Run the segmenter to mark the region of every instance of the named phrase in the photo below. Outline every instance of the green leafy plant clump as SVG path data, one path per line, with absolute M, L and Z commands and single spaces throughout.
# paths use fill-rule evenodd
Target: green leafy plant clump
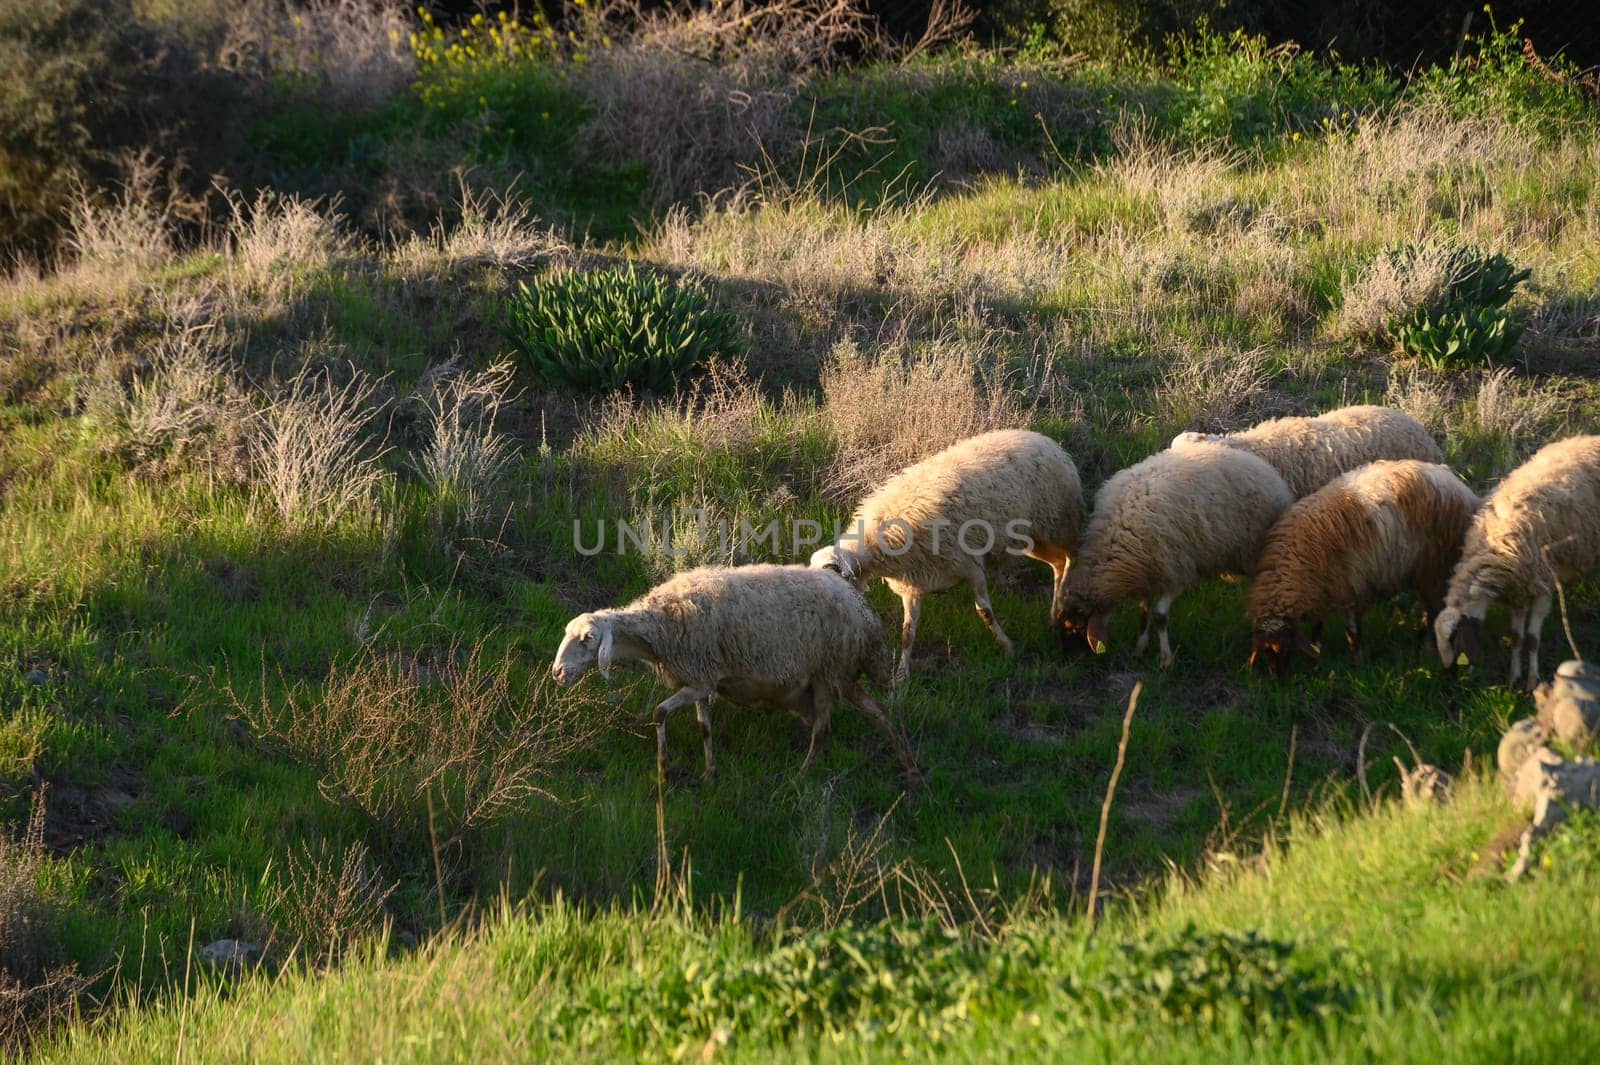
M 1519 269 L 1501 253 L 1485 256 L 1479 248 L 1468 246 L 1450 250 L 1442 264 L 1441 281 L 1432 297 L 1407 314 L 1390 321 L 1388 329 L 1403 351 L 1438 372 L 1467 365 L 1499 362 L 1511 353 L 1523 330 L 1504 309 L 1519 285 L 1531 275 L 1528 269 Z M 1415 269 L 1421 256 L 1413 246 L 1389 253 L 1403 272 Z
M 691 279 L 676 280 L 652 271 L 637 271 L 632 263 L 623 268 L 608 268 L 590 272 L 568 271 L 519 285 L 506 308 L 504 332 L 534 376 L 544 384 L 582 391 L 610 391 L 633 387 L 654 392 L 666 391 L 717 355 L 732 351 L 737 341 L 732 316 L 715 310 L 705 286 Z
M 1294 943 L 1267 937 L 1258 932 L 1202 931 L 1190 925 L 1172 937 L 1141 939 L 1119 946 L 1120 959 L 1089 981 L 1074 981 L 1071 988 L 1081 999 L 1098 1006 L 1103 1015 L 1131 1020 L 1156 1014 L 1174 1022 L 1210 1026 L 1233 1014 L 1248 1025 L 1282 1025 L 1306 1017 L 1324 1017 L 1347 1010 L 1355 1000 L 1361 963 L 1341 952 L 1325 963 L 1304 959 Z

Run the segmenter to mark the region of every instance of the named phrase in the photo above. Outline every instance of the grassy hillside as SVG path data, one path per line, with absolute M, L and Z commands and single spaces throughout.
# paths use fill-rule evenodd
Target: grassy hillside
M 1353 401 L 1389 402 L 1418 416 L 1480 491 L 1548 440 L 1600 425 L 1600 162 L 1591 103 L 1560 67 L 1527 62 L 1504 35 L 1477 42 L 1473 62 L 1400 81 L 1244 39 L 1199 38 L 1159 65 L 1122 68 L 955 50 L 844 61 L 787 22 L 718 36 L 693 19 L 632 34 L 598 23 L 563 45 L 542 26 L 418 26 L 391 88 L 354 103 L 304 49 L 270 63 L 239 151 L 276 189 L 229 195 L 200 227 L 183 226 L 148 188 L 79 202 L 59 269 L 15 272 L 0 291 L 0 809 L 0 1039 L 36 1035 L 76 1008 L 79 1019 L 38 1046 L 44 1057 L 270 1056 L 459 1058 L 567 1050 L 697 1052 L 720 1027 L 740 1054 L 814 1053 L 1115 1054 L 1138 1042 L 1167 1057 L 1554 1053 L 1594 1037 L 1593 830 L 1576 831 L 1531 884 L 1470 877 L 1510 813 L 1477 769 L 1529 698 L 1503 686 L 1503 649 L 1464 678 L 1441 673 L 1407 599 L 1368 612 L 1364 644 L 1278 681 L 1248 671 L 1242 584 L 1206 581 L 1173 607 L 1174 668 L 1132 656 L 1137 607 L 1118 611 L 1109 655 L 1064 659 L 1046 621 L 1047 569 L 1026 562 L 998 580 L 995 609 L 1020 651 L 1006 660 L 961 590 L 927 600 L 912 677 L 893 700 L 928 780 L 906 791 L 876 734 L 846 709 L 807 776 L 803 731 L 786 718 L 717 705 L 715 782 L 657 784 L 645 714 L 665 693 L 642 671 L 560 692 L 545 678 L 564 623 L 698 562 L 804 558 L 802 542 L 723 543 L 717 528 L 843 519 L 861 488 L 960 437 L 1025 424 L 1060 439 L 1092 487 L 1185 429 L 1217 430 Z M 514 355 L 504 310 L 519 288 L 628 263 L 701 284 L 735 331 L 717 360 L 664 395 L 555 388 Z M 1532 271 L 1508 307 L 1521 339 L 1498 363 L 1432 369 L 1395 348 L 1395 324 L 1434 300 L 1442 281 L 1386 253 L 1406 244 L 1422 264 L 1469 244 Z M 1091 943 L 1082 916 L 1102 802 L 1132 684 L 1144 683 L 1104 849 L 1113 916 Z M 1466 778 L 1454 806 L 1407 813 L 1387 802 L 1407 747 Z M 201 972 L 199 947 L 225 937 L 265 946 L 262 974 L 241 986 Z M 643 141 L 628 108 L 699 100 L 698 118 Z M 678 549 L 617 550 L 616 521 L 673 525 Z M 1593 586 L 1570 588 L 1570 623 L 1581 648 L 1600 638 Z M 761 76 L 762 139 L 726 117 Z M 696 725 L 682 716 L 668 731 L 680 762 L 698 758 Z M 710 39 L 716 59 L 680 65 L 683 43 Z M 899 604 L 877 587 L 870 599 L 896 632 Z M 580 550 L 603 520 L 614 534 L 598 556 Z M 638 96 L 642 70 L 658 70 L 658 100 Z

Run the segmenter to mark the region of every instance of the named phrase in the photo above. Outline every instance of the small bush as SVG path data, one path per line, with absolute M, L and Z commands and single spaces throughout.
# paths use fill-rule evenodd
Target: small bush
M 1213 1026 L 1234 1015 L 1246 1024 L 1279 1027 L 1306 1018 L 1325 1017 L 1348 1009 L 1355 999 L 1355 979 L 1360 964 L 1344 955 L 1335 955 L 1330 962 L 1315 962 L 1302 958 L 1292 942 L 1272 939 L 1255 932 L 1202 932 L 1191 926 L 1174 936 L 1141 940 L 1121 945 L 1119 959 L 1089 980 L 1069 980 L 1068 990 L 1081 1001 L 1107 1016 L 1137 1022 L 1155 1015 L 1176 1023 Z
M 459 662 L 452 647 L 434 668 L 405 655 L 370 652 L 354 662 L 335 666 L 319 689 L 297 684 L 281 702 L 246 700 L 227 689 L 234 711 L 256 732 L 320 775 L 319 787 L 329 799 L 362 813 L 382 836 L 386 861 L 413 862 L 436 844 L 442 859 L 454 861 L 472 836 L 536 796 L 547 796 L 542 783 L 558 761 L 584 747 L 607 725 L 608 717 L 579 694 L 558 691 L 543 677 L 527 685 L 519 681 L 515 655 L 492 657 L 477 648 Z
M 851 341 L 836 345 L 821 372 L 825 420 L 838 441 L 837 456 L 827 478 L 828 493 L 844 503 L 875 487 L 893 473 L 967 437 L 1002 428 L 1016 428 L 1026 424 L 1028 412 L 999 381 L 981 371 L 968 353 L 931 351 L 915 357 L 893 350 L 872 358 Z
M 521 284 L 506 308 L 504 331 L 533 375 L 542 383 L 583 391 L 610 391 L 633 387 L 664 393 L 714 356 L 732 351 L 735 341 L 732 317 L 713 310 L 706 288 L 694 280 L 676 281 L 655 272 L 639 272 L 631 262 L 626 268 L 609 268 L 586 273 L 569 271 Z
M 1337 127 L 1394 99 L 1399 85 L 1378 67 L 1348 65 L 1306 53 L 1293 43 L 1269 45 L 1266 39 L 1236 30 L 1228 35 L 1211 32 L 1203 21 L 1195 34 L 1173 38 L 1170 60 L 1174 79 L 1180 90 L 1169 115 L 1182 139 L 1200 141 L 1224 139 L 1246 144 L 1270 138 Z
M 319 529 L 331 526 L 348 513 L 359 511 L 373 501 L 384 476 L 380 453 L 373 454 L 364 441 L 365 429 L 378 410 L 370 402 L 377 389 L 376 381 L 354 369 L 345 384 L 337 384 L 330 373 L 306 366 L 289 381 L 281 397 L 261 413 L 262 424 L 251 440 L 257 470 L 276 512 L 285 523 L 294 529 Z
M 43 789 L 36 794 L 20 838 L 12 839 L 8 826 L 0 829 L 0 1059 L 23 1051 L 30 1042 L 49 1029 L 69 1019 L 87 982 L 72 965 L 61 965 L 55 956 L 57 936 L 52 933 L 52 902 L 41 892 L 40 881 L 46 858 L 44 839 L 45 800 Z
M 1530 270 L 1519 270 L 1502 254 L 1486 255 L 1471 246 L 1451 249 L 1442 263 L 1442 283 L 1423 306 L 1389 322 L 1388 331 L 1403 351 L 1439 372 L 1471 364 L 1499 362 L 1511 353 L 1522 330 L 1503 309 Z M 1385 254 L 1401 275 L 1411 271 L 1426 254 L 1411 245 Z
M 775 1044 L 796 1036 L 858 1039 L 919 1037 L 936 1040 L 965 1028 L 974 1007 L 997 989 L 992 964 L 1003 952 L 986 950 L 965 935 L 933 923 L 886 922 L 862 926 L 848 925 L 808 936 L 741 964 L 718 966 L 696 960 L 623 987 L 595 993 L 577 1008 L 564 1011 L 563 1021 L 590 1038 L 610 1034 L 632 1053 L 659 1051 L 672 1055 L 699 1050 L 710 1039 L 747 1045 Z
M 1593 96 L 1585 88 L 1578 65 L 1561 53 L 1548 58 L 1539 56 L 1530 41 L 1522 38 L 1520 19 L 1503 30 L 1492 25 L 1490 31 L 1468 39 L 1464 55 L 1444 65 L 1431 65 L 1421 72 L 1412 91 L 1422 100 L 1443 104 L 1453 115 L 1480 116 L 1488 112 L 1506 119 L 1527 131 L 1558 135 L 1580 123 L 1592 123 L 1596 116 Z
M 385 907 L 395 885 L 383 883 L 364 844 L 356 842 L 338 856 L 324 846 L 314 849 L 307 843 L 290 856 L 270 896 L 268 910 L 292 937 L 294 946 L 308 963 L 319 966 L 333 965 L 367 939 L 381 931 L 385 918 Z
M 428 487 L 438 520 L 445 526 L 470 526 L 481 519 L 517 455 L 509 438 L 495 428 L 496 418 L 509 397 L 513 372 L 510 363 L 499 362 L 479 372 L 461 372 L 453 361 L 431 372 L 422 402 L 428 418 L 428 442 L 416 460 L 417 470 Z

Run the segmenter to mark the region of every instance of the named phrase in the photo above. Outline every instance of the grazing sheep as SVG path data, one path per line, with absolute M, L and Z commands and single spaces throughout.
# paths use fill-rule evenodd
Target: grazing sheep
M 1522 675 L 1521 655 L 1526 653 L 1528 686 L 1538 683 L 1538 651 L 1541 629 L 1552 604 L 1554 585 L 1550 567 L 1562 582 L 1600 572 L 1600 436 L 1579 436 L 1548 445 L 1507 476 L 1488 497 L 1468 529 L 1461 558 L 1450 580 L 1444 608 L 1434 622 L 1440 659 L 1447 665 L 1468 663 L 1475 657 L 1477 640 L 1489 602 L 1499 599 L 1510 605 L 1514 638 L 1509 683 L 1515 686 Z
M 1064 645 L 1080 633 L 1097 652 L 1105 650 L 1110 611 L 1123 599 L 1136 596 L 1145 604 L 1144 625 L 1134 651 L 1141 655 L 1148 644 L 1152 620 L 1158 631 L 1162 667 L 1174 661 L 1166 627 L 1171 602 L 1202 575 L 1250 573 L 1270 525 L 1295 501 L 1287 485 L 1271 466 L 1251 453 L 1216 443 L 1199 442 L 1156 454 L 1108 479 L 1101 487 L 1067 583 L 1062 620 Z
M 1446 466 L 1409 460 L 1374 462 L 1345 474 L 1290 507 L 1268 531 L 1247 600 L 1246 612 L 1253 624 L 1251 663 L 1263 655 L 1273 676 L 1281 673 L 1294 649 L 1319 657 L 1315 635 L 1328 613 L 1347 611 L 1347 636 L 1354 647 L 1360 613 L 1374 601 L 1412 587 L 1420 593 L 1429 621 L 1441 610 L 1450 572 L 1459 558 L 1463 536 L 1481 500 Z
M 1409 459 L 1432 463 L 1443 462 L 1442 450 L 1422 425 L 1401 411 L 1368 405 L 1341 408 L 1316 417 L 1287 417 L 1263 422 L 1247 430 L 1226 434 L 1182 433 L 1173 440 L 1172 448 L 1183 448 L 1199 442 L 1221 443 L 1256 454 L 1276 469 L 1298 499 L 1312 493 L 1342 474 L 1373 461 Z
M 915 775 L 916 763 L 886 713 L 857 683 L 863 672 L 882 686 L 889 681 L 889 654 L 881 623 L 860 594 L 837 575 L 800 566 L 753 565 L 740 567 L 695 569 L 675 576 L 625 607 L 582 614 L 568 623 L 550 672 L 565 687 L 595 667 L 608 679 L 614 662 L 631 659 L 647 663 L 675 692 L 654 708 L 659 770 L 667 772 L 666 715 L 690 702 L 696 704 L 704 750 L 706 778 L 715 775 L 708 704 L 714 693 L 740 704 L 787 710 L 811 725 L 811 743 L 801 770 L 808 768 L 833 706 L 842 699 L 863 710 L 888 740 L 906 771 Z
M 903 602 L 902 647 L 897 676 L 908 674 L 923 595 L 966 583 L 972 587 L 977 611 L 1009 655 L 1014 647 L 992 613 L 985 567 L 1007 555 L 1024 554 L 1049 564 L 1053 572 L 1052 617 L 1058 613 L 1066 575 L 1077 548 L 1083 505 L 1080 477 L 1072 460 L 1058 444 L 1039 433 L 1006 429 L 969 438 L 901 471 L 859 505 L 841 541 L 812 554 L 811 567 L 834 570 L 858 585 L 882 577 Z

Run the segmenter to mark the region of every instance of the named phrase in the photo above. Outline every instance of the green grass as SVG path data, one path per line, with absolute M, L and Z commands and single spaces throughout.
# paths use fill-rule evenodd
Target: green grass
M 894 444 L 897 420 L 816 383 L 841 341 L 881 358 L 958 358 L 1075 456 L 1089 489 L 1183 430 L 1362 401 L 1401 402 L 1427 420 L 1464 476 L 1483 489 L 1548 438 L 1600 427 L 1592 292 L 1600 274 L 1590 120 L 1523 138 L 1570 103 L 1502 93 L 1461 119 L 1415 89 L 1390 113 L 1372 113 L 1395 89 L 1379 76 L 1212 42 L 1167 69 L 1035 68 L 970 54 L 836 72 L 815 83 L 819 128 L 880 123 L 895 139 L 760 200 L 648 219 L 643 171 L 576 168 L 570 135 L 520 120 L 576 92 L 547 58 L 425 100 L 414 93 L 358 120 L 292 107 L 257 118 L 248 135 L 284 160 L 284 185 L 455 163 L 528 170 L 525 198 L 542 218 L 619 243 L 562 249 L 531 224 L 501 235 L 495 256 L 348 235 L 261 262 L 222 247 L 184 253 L 141 272 L 74 268 L 0 292 L 0 815 L 14 825 L 47 782 L 45 899 L 57 958 L 80 966 L 107 1007 L 41 1046 L 44 1059 L 263 1058 L 442 1060 L 700 1051 L 720 1015 L 742 1018 L 721 1056 L 1365 1060 L 1547 1058 L 1594 1041 L 1593 827 L 1559 838 L 1534 879 L 1514 887 L 1472 873 L 1509 811 L 1482 771 L 1503 727 L 1531 705 L 1499 682 L 1503 648 L 1475 675 L 1447 678 L 1422 643 L 1409 598 L 1369 610 L 1358 655 L 1329 628 L 1325 660 L 1280 682 L 1249 672 L 1243 584 L 1204 580 L 1173 607 L 1174 669 L 1132 658 L 1136 607 L 1115 614 L 1109 655 L 1064 658 L 1046 620 L 1047 569 L 1027 561 L 995 582 L 994 605 L 1019 654 L 1005 659 L 962 589 L 926 601 L 913 673 L 894 701 L 928 781 L 906 792 L 873 729 L 846 708 L 808 775 L 797 775 L 807 738 L 790 718 L 716 705 L 717 781 L 658 789 L 646 712 L 667 693 L 643 670 L 586 680 L 576 698 L 607 727 L 496 818 L 434 853 L 413 819 L 375 817 L 245 719 L 260 704 L 316 706 L 325 686 L 372 659 L 439 668 L 459 648 L 513 661 L 508 702 L 554 705 L 542 678 L 568 618 L 642 593 L 673 565 L 659 553 L 578 555 L 571 528 L 701 507 L 728 521 L 840 520 L 851 507 L 826 490 L 845 454 L 841 427 L 873 423 Z M 703 277 L 750 337 L 742 360 L 658 403 L 526 388 L 499 412 L 519 457 L 488 515 L 453 525 L 417 475 L 430 371 L 457 354 L 471 367 L 501 356 L 500 308 L 519 280 L 620 257 Z M 1529 322 L 1514 376 L 1423 376 L 1350 323 L 1373 257 L 1400 237 L 1471 240 L 1534 271 L 1509 310 Z M 281 383 L 303 366 L 382 378 L 371 442 L 388 444 L 381 491 L 322 530 L 297 532 L 275 517 L 255 469 L 231 450 Z M 196 969 L 194 950 L 224 935 L 260 942 L 285 925 L 278 888 L 299 854 L 369 851 L 395 936 L 338 967 L 228 983 Z M 180 452 L 136 454 L 111 416 L 191 310 L 220 327 L 204 368 L 231 388 Z M 1103 852 L 1113 908 L 1092 940 L 1082 914 L 1104 791 L 1133 683 L 1144 684 Z M 1405 746 L 1465 778 L 1454 805 L 1413 813 L 1390 801 Z M 933 179 L 966 149 L 940 133 L 960 125 L 999 154 L 969 185 Z M 1579 647 L 1600 643 L 1594 586 L 1568 589 Z M 1207 952 L 1239 952 L 1250 972 L 1236 987 L 1193 972 Z M 698 758 L 698 727 L 682 714 L 667 730 L 679 761 Z M 1199 990 L 1182 1005 L 1148 982 L 1165 967 Z M 1318 110 L 1359 96 L 1360 120 L 1324 128 Z M 932 915 L 960 929 L 952 938 L 881 921 Z M 846 871 L 861 856 L 889 878 L 871 893 Z M 868 598 L 896 634 L 899 603 L 879 586 Z M 1053 147 L 1014 91 L 1043 98 Z M 1276 995 L 1291 1002 L 1266 1022 L 1251 1011 Z M 830 933 L 831 913 L 854 902 L 856 921 Z M 1115 127 L 1146 104 L 1150 129 Z
M 955 1060 L 1124 1059 L 1130 1052 L 1173 1060 L 1429 1060 L 1445 1054 L 1472 1061 L 1518 1056 L 1544 1060 L 1571 1053 L 1595 1038 L 1595 935 L 1586 904 L 1596 886 L 1593 863 L 1552 861 L 1514 890 L 1469 874 L 1503 804 L 1491 784 L 1470 780 L 1448 807 L 1411 812 L 1392 804 L 1374 812 L 1292 820 L 1286 842 L 1198 880 L 1173 882 L 1147 906 L 1116 909 L 1092 941 L 1081 924 L 1038 914 L 1016 914 L 995 937 L 920 938 L 919 960 L 876 988 L 864 984 L 892 954 L 862 929 L 844 936 L 861 954 L 830 953 L 824 936 L 803 937 L 776 954 L 747 912 L 705 918 L 673 905 L 659 915 L 626 909 L 592 909 L 559 899 L 527 910 L 496 907 L 478 932 L 443 936 L 413 957 L 358 959 L 337 973 L 253 981 L 229 989 L 199 978 L 182 997 L 142 1008 L 137 1022 L 97 1037 L 84 1033 L 57 1045 L 43 1060 L 151 1060 L 168 1057 L 180 1041 L 216 1060 L 510 1059 L 537 1056 L 698 1053 L 723 1018 L 718 1055 L 758 1061 L 800 1054 L 821 1060 L 920 1057 Z M 1286 947 L 1277 965 L 1238 978 L 1212 1003 L 1210 977 L 1191 971 L 1181 999 L 1139 982 L 1124 945 L 1183 946 L 1190 927 L 1200 933 L 1257 934 Z M 837 1037 L 801 1027 L 794 1044 L 770 1036 L 794 1023 L 762 1010 L 819 1000 Z M 681 973 L 688 981 L 704 998 L 674 998 Z M 1253 1017 L 1241 1003 L 1277 1006 Z M 757 984 L 741 983 L 743 972 L 768 974 Z

